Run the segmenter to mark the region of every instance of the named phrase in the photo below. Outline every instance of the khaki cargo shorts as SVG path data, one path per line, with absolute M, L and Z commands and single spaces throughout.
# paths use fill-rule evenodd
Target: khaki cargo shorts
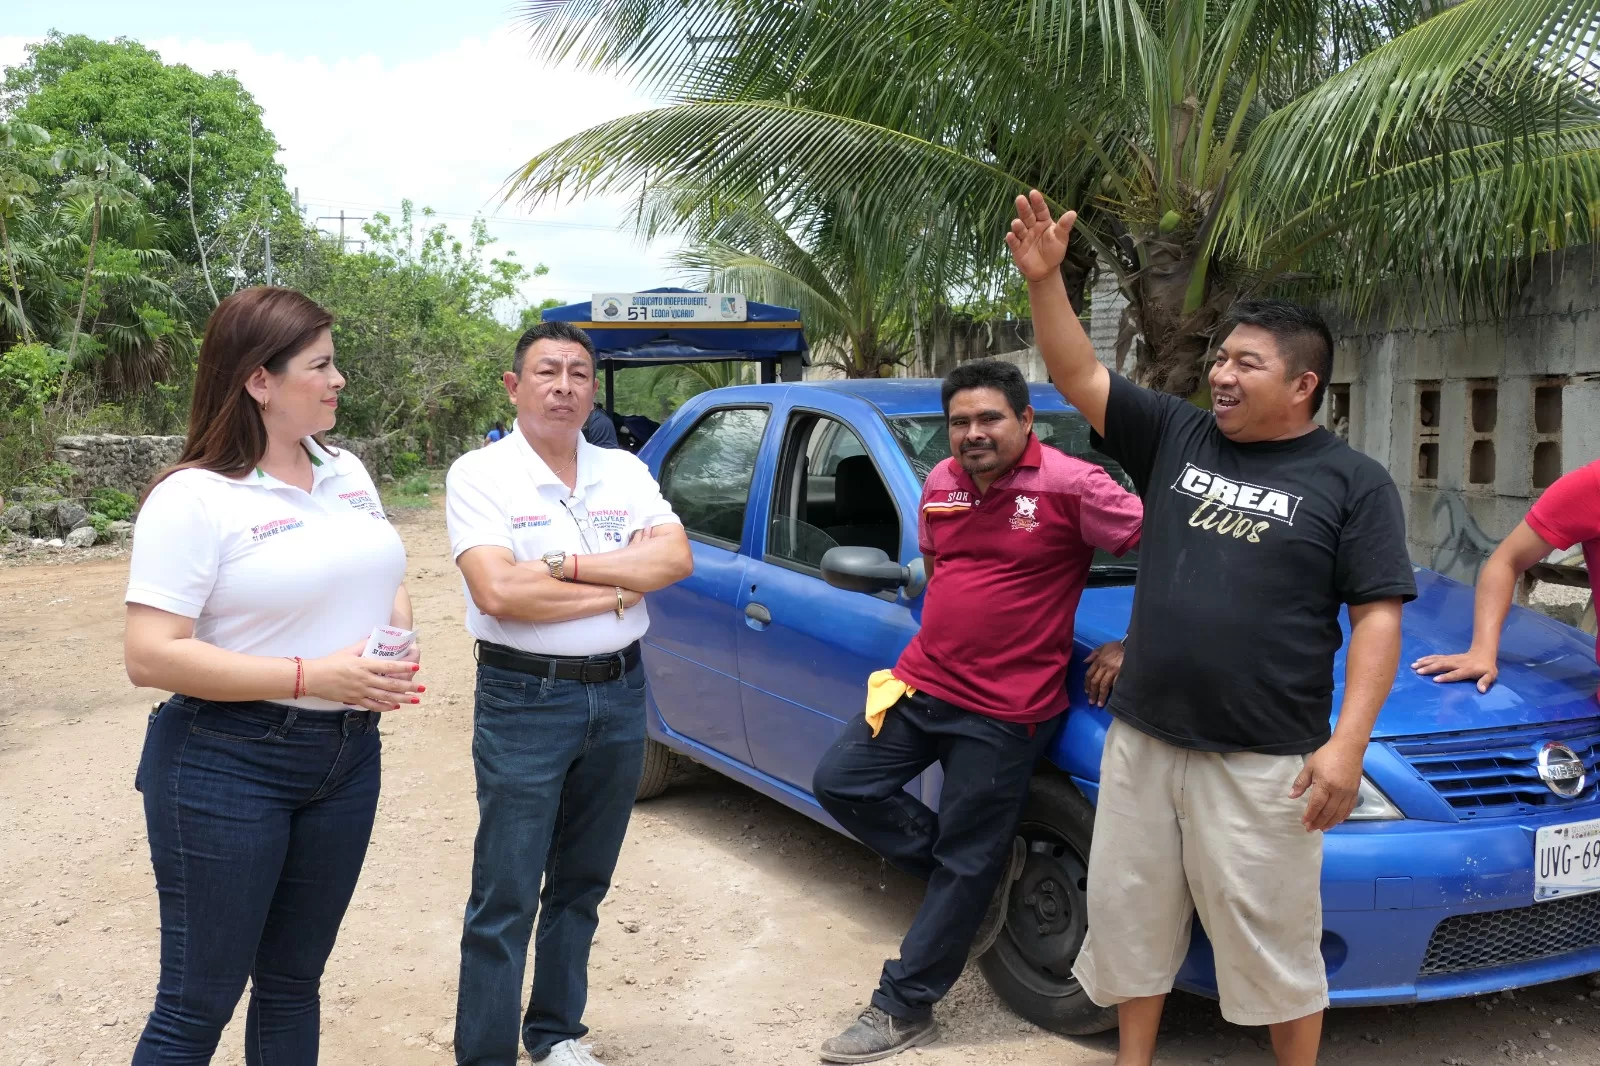
M 1188 949 L 1192 916 L 1197 912 L 1214 948 L 1222 1014 L 1230 1023 L 1268 1026 L 1310 1015 L 1328 1006 L 1326 971 L 1320 952 L 1322 834 L 1302 828 L 1305 800 L 1287 796 L 1306 759 L 1302 756 L 1200 752 L 1175 747 L 1115 719 L 1106 737 L 1088 877 L 1088 932 L 1073 971 L 1091 1000 L 1102 1007 L 1169 992 Z

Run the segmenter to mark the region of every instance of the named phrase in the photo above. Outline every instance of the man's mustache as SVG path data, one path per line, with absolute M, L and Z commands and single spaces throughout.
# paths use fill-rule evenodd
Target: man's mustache
M 961 445 L 960 451 L 964 454 L 971 452 L 986 451 L 991 451 L 995 450 L 995 445 L 991 442 L 983 442 L 981 443 L 965 443 Z

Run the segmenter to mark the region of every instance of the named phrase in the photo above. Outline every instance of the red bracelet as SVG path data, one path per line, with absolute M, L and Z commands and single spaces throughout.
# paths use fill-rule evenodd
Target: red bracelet
M 578 556 L 576 555 L 571 556 L 572 570 L 572 582 L 578 582 Z
M 303 661 L 301 657 L 296 656 L 294 657 L 284 657 L 292 660 L 296 665 L 296 677 L 291 698 L 298 699 L 305 695 L 303 679 Z

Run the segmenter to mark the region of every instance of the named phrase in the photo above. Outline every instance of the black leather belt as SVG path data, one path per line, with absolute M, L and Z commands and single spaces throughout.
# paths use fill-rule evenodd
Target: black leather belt
M 603 656 L 579 657 L 545 657 L 480 640 L 474 645 L 477 662 L 496 668 L 519 672 L 542 678 L 579 681 L 590 684 L 618 680 L 639 663 L 641 646 L 636 641 L 618 652 Z

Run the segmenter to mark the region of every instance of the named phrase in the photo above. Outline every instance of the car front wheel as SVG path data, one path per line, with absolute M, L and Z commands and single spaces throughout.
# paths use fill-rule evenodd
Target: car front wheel
M 653 798 L 665 791 L 676 769 L 677 757 L 675 753 L 660 743 L 647 738 L 645 742 L 645 749 L 642 774 L 636 792 L 636 801 Z
M 1012 884 L 1005 925 L 993 947 L 978 961 L 984 976 L 1001 1000 L 1020 1016 L 1048 1030 L 1065 1035 L 1091 1035 L 1117 1027 L 1116 1008 L 1101 1008 L 1090 1000 L 1070 972 L 1087 930 L 1087 862 L 1095 810 L 1066 777 L 1047 772 L 1034 777 L 1018 833 L 1026 843 L 1026 858 L 1020 877 Z

